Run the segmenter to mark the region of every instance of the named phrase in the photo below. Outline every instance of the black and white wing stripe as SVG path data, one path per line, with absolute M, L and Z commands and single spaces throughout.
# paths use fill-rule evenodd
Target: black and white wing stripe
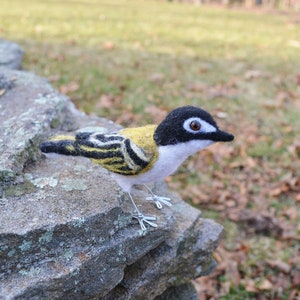
M 112 172 L 124 175 L 136 175 L 150 163 L 152 157 L 146 154 L 143 149 L 139 147 L 131 140 L 119 134 L 110 134 L 88 133 L 78 133 L 75 139 L 74 146 L 80 154 L 82 156 L 88 157 L 105 168 Z

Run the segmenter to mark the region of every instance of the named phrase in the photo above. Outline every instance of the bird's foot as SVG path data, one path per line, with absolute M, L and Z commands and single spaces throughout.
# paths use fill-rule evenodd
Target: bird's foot
M 144 223 L 146 223 L 151 226 L 156 228 L 159 226 L 153 222 L 151 222 L 156 220 L 156 217 L 152 216 L 145 216 L 141 213 L 139 212 L 135 214 L 134 213 L 133 218 L 136 218 L 138 221 L 142 230 L 143 231 L 147 231 L 147 229 Z
M 163 204 L 170 207 L 172 206 L 171 199 L 166 197 L 163 197 L 155 195 L 152 191 L 148 186 L 144 184 L 145 188 L 150 192 L 151 196 L 147 197 L 146 200 L 149 201 L 154 201 L 155 204 L 158 209 L 162 209 L 163 208 Z
M 163 208 L 163 204 L 170 207 L 172 206 L 171 199 L 166 197 L 161 197 L 154 194 L 152 194 L 152 196 L 146 198 L 147 201 L 154 201 L 155 204 L 158 209 L 162 209 Z

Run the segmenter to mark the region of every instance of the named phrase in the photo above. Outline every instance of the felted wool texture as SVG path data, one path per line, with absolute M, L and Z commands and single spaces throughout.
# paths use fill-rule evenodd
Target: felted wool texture
M 150 125 L 142 127 L 124 129 L 112 134 L 90 133 L 87 132 L 79 133 L 75 137 L 63 136 L 54 137 L 49 141 L 42 144 L 41 150 L 45 152 L 54 152 L 69 155 L 81 155 L 89 158 L 110 171 L 121 175 L 134 176 L 146 175 L 155 167 L 151 179 L 155 179 L 156 173 L 167 174 L 169 169 L 176 169 L 186 155 L 190 155 L 198 151 L 212 143 L 220 141 L 226 142 L 234 139 L 233 135 L 220 130 L 211 115 L 207 112 L 199 108 L 192 106 L 185 106 L 173 110 L 167 116 L 158 126 L 154 125 Z M 197 122 L 200 126 L 198 130 L 194 130 L 191 126 L 192 122 Z M 160 147 L 167 147 L 169 153 L 161 154 Z M 160 166 L 155 166 L 157 161 Z
M 157 161 L 159 153 L 158 152 L 158 148 L 154 140 L 154 133 L 157 127 L 157 125 L 148 125 L 146 126 L 134 128 L 127 128 L 120 131 L 118 132 L 122 135 L 128 138 L 138 147 L 144 152 L 147 157 L 148 157 L 149 161 L 148 165 L 140 171 L 140 173 L 144 173 L 151 169 L 154 163 Z
M 209 113 L 197 107 L 191 106 L 183 106 L 185 107 L 180 107 L 170 112 L 166 117 L 158 126 L 155 132 L 154 137 L 155 142 L 159 146 L 174 145 L 180 143 L 186 142 L 195 139 L 209 139 L 205 136 L 196 136 L 186 131 L 183 127 L 184 121 L 190 118 L 194 117 L 198 117 L 218 129 L 217 124 Z
M 105 168 L 111 172 L 127 176 L 137 175 L 148 171 L 158 158 L 158 149 L 153 139 L 153 135 L 156 127 L 155 125 L 150 125 L 143 127 L 122 129 L 119 133 L 104 134 L 85 132 L 78 133 L 76 137 L 60 135 L 53 137 L 48 141 L 41 144 L 41 150 L 46 153 L 53 152 L 66 155 L 80 155 L 89 158 L 94 162 Z
M 73 136 L 59 135 L 60 136 L 51 137 L 49 141 L 44 141 L 46 142 L 41 143 L 40 148 L 42 152 L 47 153 L 55 153 L 75 156 L 80 155 L 76 148 L 75 147 L 74 143 L 75 141 L 75 137 Z

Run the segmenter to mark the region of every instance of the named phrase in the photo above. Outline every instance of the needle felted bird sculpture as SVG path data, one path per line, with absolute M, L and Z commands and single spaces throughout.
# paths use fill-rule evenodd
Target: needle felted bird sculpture
M 131 189 L 133 185 L 144 184 L 150 193 L 151 197 L 146 198 L 146 200 L 153 200 L 159 210 L 165 205 L 171 206 L 170 199 L 165 197 L 157 196 L 145 184 L 162 180 L 166 177 L 174 173 L 184 160 L 198 151 L 216 142 L 228 142 L 234 139 L 233 135 L 219 129 L 216 123 L 210 114 L 204 110 L 193 106 L 184 106 L 173 110 L 166 117 L 159 125 L 148 125 L 143 127 L 123 129 L 115 133 L 104 134 L 97 132 L 81 132 L 74 136 L 67 136 L 61 135 L 50 138 L 51 139 L 40 144 L 41 152 L 48 153 L 52 152 L 67 155 L 86 157 L 110 171 L 118 184 L 128 195 L 134 207 L 135 211 L 133 217 L 137 219 L 142 230 L 146 231 L 146 224 L 157 228 L 155 216 L 144 216 L 135 203 L 131 194 Z

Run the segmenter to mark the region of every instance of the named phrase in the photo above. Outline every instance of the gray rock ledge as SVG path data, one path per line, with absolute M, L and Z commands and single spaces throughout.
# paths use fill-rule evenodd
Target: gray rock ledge
M 12 69 L 20 69 L 24 53 L 23 49 L 17 44 L 13 42 L 0 39 L 0 67 L 4 67 Z
M 1 67 L 0 72 L 0 85 L 4 91 L 0 97 L 0 272 L 0 299 L 171 299 L 175 299 L 179 294 L 181 299 L 196 299 L 195 291 L 188 282 L 192 279 L 209 273 L 214 265 L 212 253 L 218 244 L 223 232 L 223 227 L 209 219 L 202 219 L 200 212 L 187 204 L 175 194 L 169 192 L 164 183 L 157 183 L 153 185 L 155 193 L 173 198 L 173 206 L 159 211 L 154 205 L 143 200 L 148 193 L 140 189 L 134 190 L 134 197 L 144 213 L 158 216 L 158 228 L 150 228 L 146 235 L 140 232 L 138 223 L 131 219 L 132 207 L 126 196 L 115 183 L 106 170 L 81 157 L 67 157 L 53 154 L 46 157 L 40 153 L 38 146 L 40 142 L 50 135 L 60 132 L 74 132 L 80 128 L 92 127 L 104 131 L 111 131 L 117 129 L 116 125 L 107 120 L 86 115 L 77 111 L 69 100 L 55 91 L 47 81 L 29 72 L 18 71 Z

